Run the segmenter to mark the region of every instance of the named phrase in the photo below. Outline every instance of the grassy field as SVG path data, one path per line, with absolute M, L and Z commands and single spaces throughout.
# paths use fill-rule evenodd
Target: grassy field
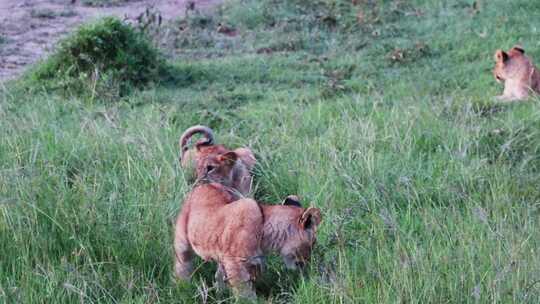
M 540 303 L 540 109 L 537 97 L 521 103 L 499 104 L 492 98 L 503 91 L 491 74 L 493 51 L 521 43 L 528 54 L 540 62 L 540 2 L 527 0 L 459 1 L 358 1 L 313 1 L 312 5 L 300 0 L 230 0 L 212 16 L 194 15 L 179 23 L 188 28 L 162 41 L 176 75 L 111 101 L 109 97 L 70 94 L 35 84 L 24 77 L 6 85 L 0 94 L 0 303 L 219 303 L 232 301 L 229 294 L 218 295 L 212 287 L 214 265 L 200 263 L 191 284 L 178 284 L 173 281 L 172 223 L 189 188 L 178 163 L 178 139 L 182 131 L 193 124 L 205 124 L 215 129 L 219 141 L 233 147 L 247 145 L 257 152 L 256 199 L 276 203 L 289 194 L 298 193 L 306 203 L 322 208 L 323 220 L 316 249 L 306 276 L 286 271 L 276 257 L 270 259 L 267 272 L 257 285 L 261 303 Z M 214 32 L 218 21 L 236 28 L 240 34 L 232 38 Z

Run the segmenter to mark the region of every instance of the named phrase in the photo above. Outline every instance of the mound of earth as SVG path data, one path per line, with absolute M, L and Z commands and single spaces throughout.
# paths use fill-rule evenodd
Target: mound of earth
M 14 77 L 20 74 L 25 67 L 35 62 L 50 52 L 58 40 L 80 24 L 100 17 L 113 15 L 123 18 L 136 18 L 148 8 L 152 7 L 159 12 L 165 20 L 169 20 L 184 16 L 187 6 L 201 10 L 207 10 L 218 4 L 221 0 L 136 0 L 116 1 L 114 6 L 89 6 L 74 0 L 1 0 L 0 8 L 0 82 Z

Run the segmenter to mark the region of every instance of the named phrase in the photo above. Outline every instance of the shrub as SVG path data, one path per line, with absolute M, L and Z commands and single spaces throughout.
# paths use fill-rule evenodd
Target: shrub
M 36 68 L 32 77 L 53 87 L 57 87 L 80 93 L 90 93 L 92 97 L 108 93 L 112 98 L 126 94 L 132 87 L 140 87 L 159 79 L 159 75 L 165 70 L 165 62 L 158 50 L 154 48 L 145 36 L 117 18 L 108 17 L 91 24 L 81 26 L 75 33 L 60 42 L 58 49 L 54 54 Z

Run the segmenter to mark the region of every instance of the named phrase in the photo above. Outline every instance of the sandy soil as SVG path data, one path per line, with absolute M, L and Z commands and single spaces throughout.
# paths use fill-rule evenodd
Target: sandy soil
M 0 0 L 0 82 L 14 77 L 20 74 L 26 66 L 35 62 L 52 50 L 56 42 L 78 25 L 86 21 L 100 17 L 110 15 L 133 18 L 144 12 L 147 7 L 151 6 L 159 11 L 164 19 L 168 20 L 184 16 L 187 4 L 194 1 L 196 9 L 207 10 L 218 4 L 222 0 L 151 0 L 129 1 L 122 5 L 110 7 L 96 7 L 84 6 L 77 1 L 67 0 Z

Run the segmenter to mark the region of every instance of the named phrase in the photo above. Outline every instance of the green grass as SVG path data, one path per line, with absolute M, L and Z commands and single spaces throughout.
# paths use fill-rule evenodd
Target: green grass
M 95 7 L 104 7 L 115 6 L 124 4 L 128 2 L 135 2 L 139 0 L 80 0 L 83 5 Z
M 540 4 L 533 1 L 481 1 L 480 12 L 475 12 L 471 1 L 387 1 L 365 6 L 368 23 L 357 24 L 337 6 L 301 7 L 294 1 L 233 1 L 213 16 L 193 16 L 181 22 L 190 29 L 174 33 L 168 51 L 181 78 L 130 94 L 114 104 L 56 94 L 38 86 L 28 88 L 23 80 L 9 84 L 0 97 L 0 303 L 183 303 L 220 302 L 230 295 L 219 295 L 211 288 L 214 266 L 202 263 L 190 284 L 176 284 L 172 279 L 172 222 L 189 187 L 178 164 L 178 137 L 185 128 L 200 123 L 214 127 L 220 142 L 233 146 L 249 145 L 258 155 L 256 199 L 276 203 L 289 194 L 298 193 L 305 202 L 323 209 L 323 223 L 307 276 L 285 271 L 277 258 L 270 259 L 268 269 L 258 285 L 261 302 L 278 303 L 534 303 L 540 302 L 540 111 L 538 98 L 515 104 L 498 104 L 491 98 L 502 91 L 490 73 L 493 50 L 521 43 L 528 54 L 540 61 L 537 26 Z M 218 21 L 238 28 L 240 36 L 229 38 L 214 32 Z M 314 16 L 319 12 L 337 20 L 330 26 Z M 270 55 L 256 52 L 268 47 Z

